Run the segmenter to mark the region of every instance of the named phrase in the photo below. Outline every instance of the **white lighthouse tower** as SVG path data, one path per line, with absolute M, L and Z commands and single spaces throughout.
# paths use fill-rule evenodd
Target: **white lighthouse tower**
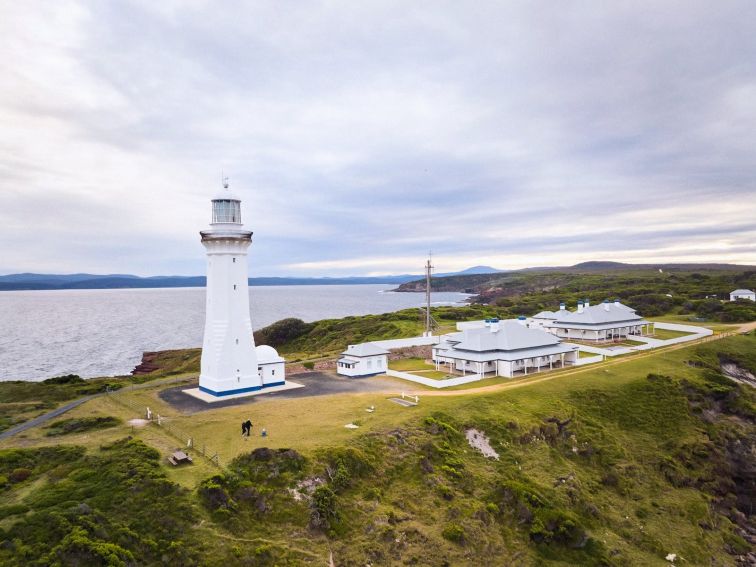
M 223 178 L 223 191 L 212 200 L 212 218 L 209 230 L 200 231 L 201 240 L 207 251 L 206 317 L 199 384 L 199 390 L 213 396 L 225 396 L 256 391 L 268 385 L 278 385 L 284 382 L 283 361 L 271 347 L 255 348 L 250 317 L 247 262 L 247 250 L 252 240 L 252 232 L 243 229 L 241 218 L 241 201 L 229 191 L 227 179 Z

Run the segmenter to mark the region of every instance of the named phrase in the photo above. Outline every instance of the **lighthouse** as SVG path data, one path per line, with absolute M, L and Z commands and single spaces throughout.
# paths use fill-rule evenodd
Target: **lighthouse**
M 207 261 L 206 314 L 199 383 L 199 390 L 214 397 L 243 394 L 260 390 L 265 387 L 285 384 L 284 361 L 272 347 L 266 346 L 255 348 L 250 315 L 248 283 L 247 251 L 252 241 L 252 232 L 244 229 L 241 218 L 241 200 L 229 190 L 228 180 L 224 178 L 222 191 L 212 199 L 212 215 L 209 229 L 200 232 L 202 245 L 206 248 Z

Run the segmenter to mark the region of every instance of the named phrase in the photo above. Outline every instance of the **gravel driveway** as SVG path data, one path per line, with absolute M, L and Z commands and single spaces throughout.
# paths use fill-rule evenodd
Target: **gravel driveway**
M 159 394 L 160 398 L 182 413 L 189 414 L 207 410 L 253 403 L 260 398 L 298 398 L 345 393 L 386 392 L 396 394 L 401 388 L 395 380 L 379 376 L 364 378 L 350 378 L 331 373 L 319 372 L 309 372 L 287 376 L 287 379 L 304 385 L 304 388 L 276 392 L 212 403 L 205 403 L 198 399 L 183 393 L 183 390 L 197 386 L 192 384 L 163 390 Z

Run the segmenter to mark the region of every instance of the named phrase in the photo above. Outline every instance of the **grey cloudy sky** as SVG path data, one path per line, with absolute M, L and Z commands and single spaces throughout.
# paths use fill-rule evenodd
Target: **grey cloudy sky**
M 250 275 L 341 275 L 418 272 L 430 248 L 442 272 L 484 263 L 502 268 L 569 264 L 589 260 L 756 263 L 756 1 L 579 2 L 196 2 L 0 1 L 0 273 L 24 271 L 160 274 L 203 274 L 205 256 L 196 232 L 209 222 L 209 198 L 219 189 L 222 168 L 241 197 L 245 224 L 256 233 L 250 259 Z

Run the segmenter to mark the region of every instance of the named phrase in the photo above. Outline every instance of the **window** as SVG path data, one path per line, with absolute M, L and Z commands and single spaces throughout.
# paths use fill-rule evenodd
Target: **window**
M 240 201 L 223 199 L 213 200 L 213 208 L 212 223 L 241 223 L 240 205 Z
M 239 340 L 238 337 L 235 341 L 237 345 L 239 344 Z
M 271 375 L 275 375 L 275 370 L 274 368 L 271 372 Z
M 232 263 L 236 263 L 236 259 L 234 256 L 232 259 Z
M 235 290 L 236 290 L 237 287 L 235 283 L 233 286 L 234 291 Z

